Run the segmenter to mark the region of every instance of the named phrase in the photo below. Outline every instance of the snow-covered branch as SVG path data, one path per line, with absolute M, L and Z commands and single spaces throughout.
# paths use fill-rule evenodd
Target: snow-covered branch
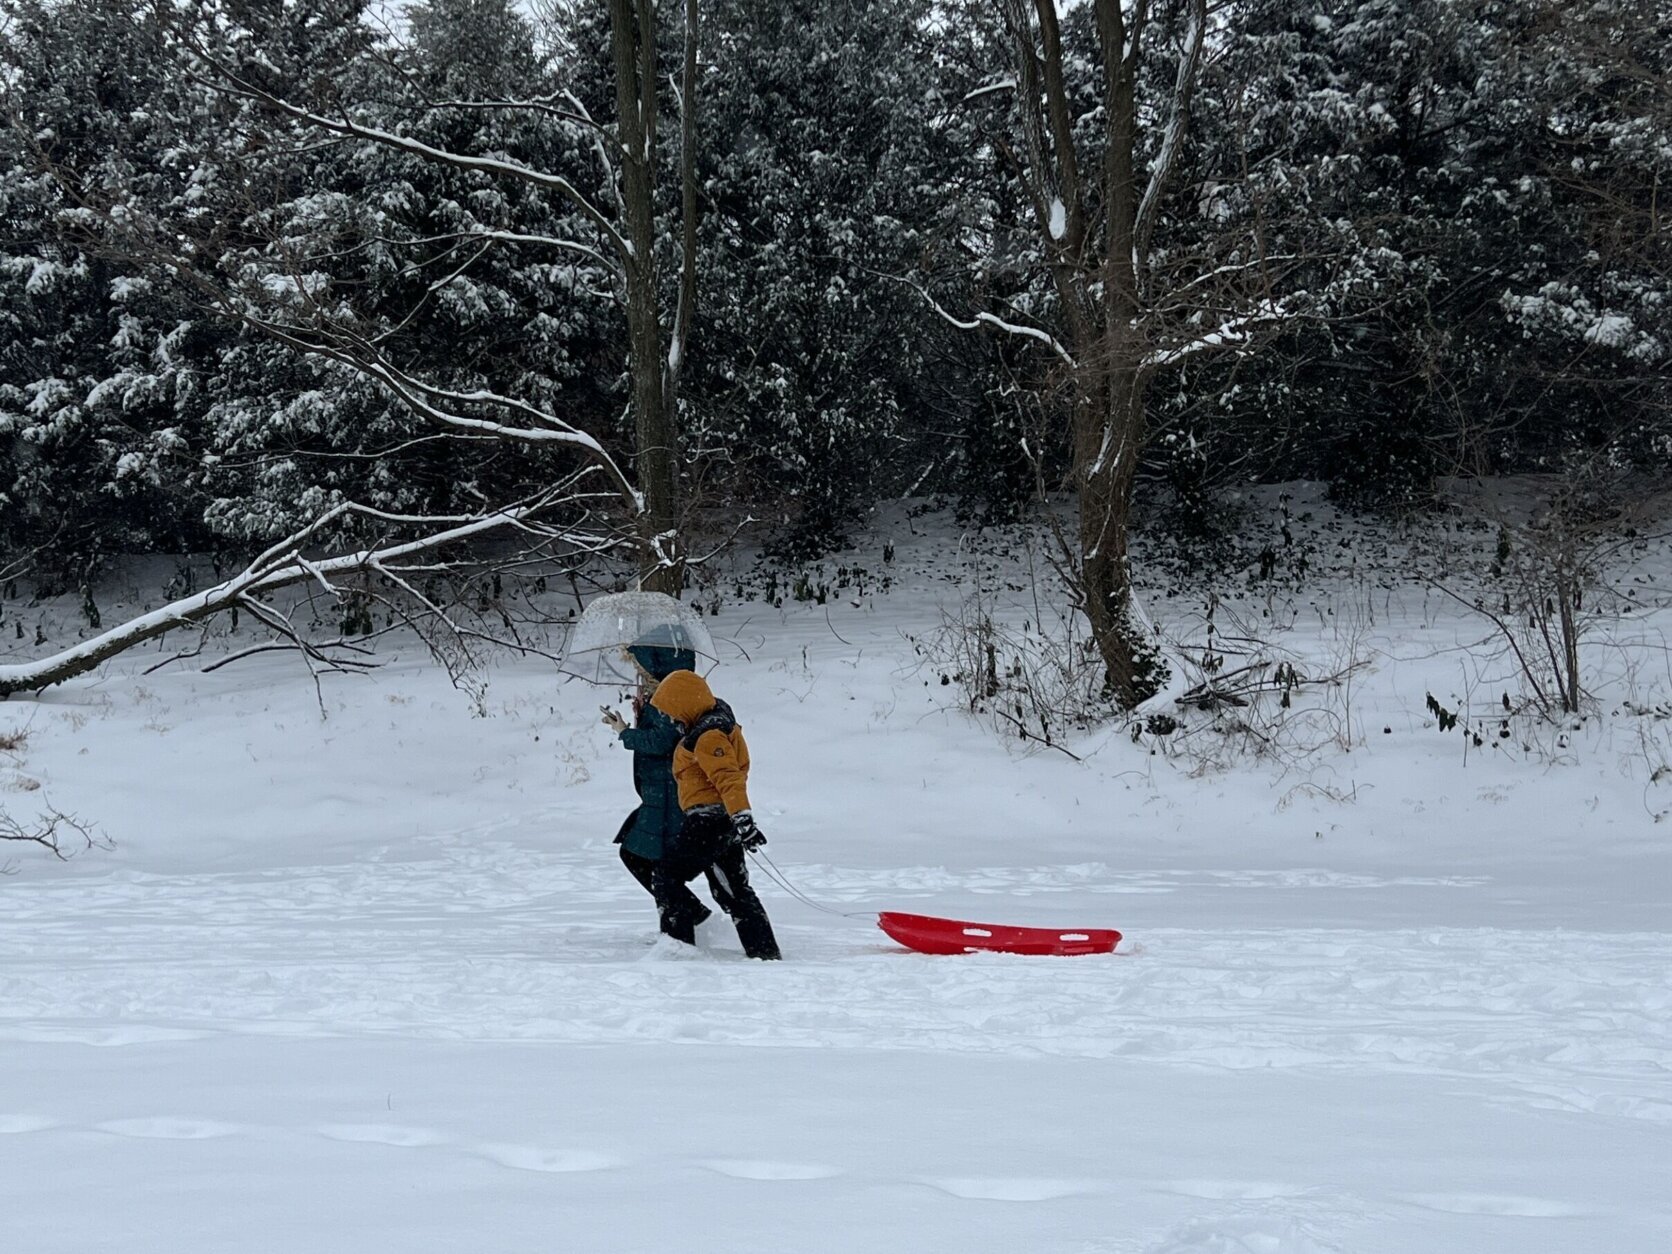
M 681 272 L 675 315 L 669 336 L 666 372 L 666 388 L 670 397 L 677 394 L 690 332 L 696 313 L 699 196 L 696 163 L 697 125 L 697 91 L 699 20 L 698 0 L 686 0 L 682 78 L 672 86 L 680 108 L 681 130 L 680 171 L 681 199 Z
M 387 332 L 374 341 L 331 315 L 305 275 L 261 275 L 256 279 L 268 296 L 277 288 L 315 319 L 310 326 L 280 320 L 267 313 L 268 300 L 255 298 L 201 268 L 172 236 L 109 209 L 84 203 L 83 210 L 116 239 L 115 250 L 168 271 L 219 314 L 297 350 L 346 365 L 383 386 L 413 412 L 448 432 L 527 443 L 568 445 L 601 468 L 632 512 L 642 511 L 644 498 L 599 439 L 533 404 L 483 388 L 463 392 L 429 384 L 393 362 L 381 344 Z M 511 424 L 460 412 L 458 406 L 498 408 L 526 420 L 527 425 Z M 560 242 L 549 237 L 536 236 L 540 243 Z
M 1133 254 L 1140 271 L 1147 265 L 1149 249 L 1163 197 L 1170 182 L 1188 125 L 1190 106 L 1200 69 L 1207 18 L 1206 0 L 1188 0 L 1188 23 L 1170 104 L 1171 110 L 1166 131 L 1137 211 L 1134 230 Z M 1136 42 L 1138 35 L 1136 30 L 1132 38 Z
M 0 699 L 21 692 L 36 692 L 89 671 L 107 660 L 176 628 L 198 624 L 262 595 L 302 581 L 316 580 L 329 587 L 333 576 L 369 569 L 387 568 L 405 559 L 480 540 L 500 530 L 528 524 L 563 501 L 560 494 L 547 493 L 525 504 L 481 514 L 449 517 L 399 516 L 353 503 L 339 504 L 261 554 L 240 573 L 214 586 L 178 599 L 49 657 L 0 667 Z M 428 528 L 424 533 L 407 540 L 316 559 L 305 558 L 302 549 L 316 534 L 352 517 Z
M 1199 308 L 1197 292 L 1211 284 L 1223 284 L 1234 276 L 1246 275 L 1251 272 L 1267 270 L 1280 263 L 1296 262 L 1302 260 L 1297 253 L 1258 256 L 1246 261 L 1217 266 L 1169 289 L 1152 307 L 1157 311 L 1164 312 L 1176 308 Z
M 1174 344 L 1154 349 L 1145 356 L 1141 365 L 1142 371 L 1151 372 L 1171 366 L 1201 353 L 1230 348 L 1244 348 L 1251 344 L 1259 330 L 1293 315 L 1289 302 L 1267 300 L 1254 309 L 1228 318 L 1212 330 Z
M 494 229 L 478 229 L 463 234 L 462 238 L 543 246 L 577 253 L 588 257 L 614 272 L 619 272 L 620 267 L 617 262 L 606 257 L 596 249 L 579 241 L 544 234 Z
M 565 90 L 528 99 L 451 99 L 426 101 L 425 108 L 429 111 L 454 109 L 465 111 L 538 112 L 578 126 L 588 128 L 600 137 L 608 135 L 584 108 L 575 108 L 573 94 Z M 558 100 L 564 100 L 567 104 L 558 104 Z
M 553 190 L 565 197 L 591 222 L 622 257 L 631 256 L 631 246 L 605 214 L 563 176 L 504 158 L 477 156 L 437 147 L 426 142 L 356 121 L 345 112 L 340 118 L 314 112 L 251 83 L 201 50 L 198 55 L 216 71 L 217 79 L 200 79 L 207 87 L 248 99 L 316 129 L 398 150 L 439 164 L 509 178 Z
M 245 309 L 242 320 L 278 340 L 300 350 L 346 364 L 382 385 L 413 412 L 447 429 L 517 442 L 565 444 L 576 448 L 601 467 L 624 500 L 637 510 L 640 498 L 630 479 L 600 442 L 588 433 L 522 400 L 485 389 L 460 391 L 429 384 L 392 363 L 371 341 L 341 328 L 306 328 L 286 325 Z M 514 425 L 457 412 L 456 405 L 486 406 L 510 411 L 528 420 L 529 426 Z
M 1148 22 L 1149 0 L 1136 0 L 1130 19 L 1126 22 L 1125 41 L 1121 48 L 1122 59 L 1129 73 L 1135 72 L 1142 46 L 1142 38 Z
M 961 320 L 945 309 L 921 286 L 906 279 L 900 279 L 909 286 L 913 287 L 932 309 L 949 323 L 963 330 L 976 330 L 985 325 L 1007 333 L 1035 340 L 1046 345 L 1071 367 L 1076 365 L 1075 359 L 1058 339 L 1041 329 L 1011 322 L 985 311 L 978 311 L 972 320 Z
M 960 103 L 967 104 L 993 94 L 1008 91 L 1015 91 L 1017 84 L 1015 77 L 1006 77 L 995 82 L 972 90 L 962 97 Z

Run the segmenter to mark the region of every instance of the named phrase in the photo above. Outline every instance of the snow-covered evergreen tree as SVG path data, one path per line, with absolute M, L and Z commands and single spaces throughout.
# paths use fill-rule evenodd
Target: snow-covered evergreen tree
M 540 449 L 441 433 L 349 359 L 304 350 L 320 336 L 358 337 L 399 369 L 463 394 L 489 388 L 555 413 L 622 450 L 636 445 L 624 272 L 607 228 L 553 187 L 451 166 L 394 146 L 335 137 L 253 96 L 262 93 L 434 145 L 560 172 L 609 219 L 623 190 L 610 14 L 604 6 L 543 5 L 537 29 L 517 0 L 418 0 L 387 29 L 366 0 L 224 0 L 171 10 L 130 0 L 15 0 L 0 43 L 7 122 L 0 136 L 0 545 L 77 584 L 110 552 L 249 548 L 348 498 L 402 513 L 443 513 L 516 497 L 560 473 Z M 1672 306 L 1663 206 L 1672 142 L 1666 5 L 1592 0 L 1562 20 L 1523 0 L 1239 0 L 1219 8 L 1156 229 L 1155 275 L 1189 276 L 1249 262 L 1229 241 L 1257 237 L 1267 271 L 1307 294 L 1306 311 L 1258 349 L 1190 359 L 1149 386 L 1145 475 L 1163 474 L 1211 522 L 1211 488 L 1237 479 L 1321 475 L 1355 500 L 1413 501 L 1439 473 L 1560 468 L 1591 457 L 1643 469 L 1665 458 Z M 1012 128 L 1015 47 L 991 2 L 774 4 L 705 4 L 698 88 L 701 243 L 696 324 L 674 380 L 685 488 L 746 495 L 791 522 L 790 548 L 814 551 L 877 494 L 953 489 L 997 508 L 1060 481 L 1071 453 L 1053 412 L 1065 374 L 1033 341 L 954 328 L 979 309 L 1042 327 L 1062 314 Z M 657 83 L 654 279 L 664 325 L 680 302 L 679 89 L 665 74 Z M 1083 4 L 1062 19 L 1064 89 L 1084 162 L 1100 160 L 1099 34 Z M 1135 89 L 1160 100 L 1177 69 L 1176 41 L 1157 40 Z M 660 63 L 679 74 L 683 15 L 670 8 L 655 28 Z M 1163 145 L 1162 117 L 1141 112 L 1135 153 L 1150 164 Z
M 1569 454 L 1665 419 L 1665 397 L 1652 385 L 1654 356 L 1666 343 L 1666 242 L 1653 211 L 1671 137 L 1663 89 L 1672 18 L 1661 8 L 1599 2 L 1579 20 L 1555 22 L 1526 3 L 1466 6 L 1447 0 L 1338 0 L 1304 5 L 1248 0 L 1231 12 L 1240 35 L 1203 87 L 1215 103 L 1198 111 L 1204 149 L 1249 160 L 1257 204 L 1218 187 L 1202 198 L 1220 213 L 1262 213 L 1272 254 L 1310 258 L 1308 279 L 1330 298 L 1255 359 L 1204 365 L 1157 401 L 1177 431 L 1212 454 L 1202 473 L 1327 477 L 1354 500 L 1420 501 L 1436 474 L 1550 468 Z
M 414 153 L 372 144 L 322 144 L 309 128 L 253 101 L 239 104 L 240 126 L 249 134 L 281 134 L 302 163 L 279 178 L 252 181 L 245 247 L 224 275 L 274 320 L 369 343 L 395 367 L 461 393 L 491 387 L 541 406 L 598 413 L 597 390 L 581 365 L 606 339 L 597 319 L 607 281 L 586 258 L 518 238 L 567 233 L 573 212 L 536 188 L 438 164 Z M 560 473 L 517 445 L 438 436 L 421 416 L 354 366 L 277 341 L 264 330 L 250 329 L 223 363 L 213 417 L 227 467 L 260 466 L 255 476 L 228 472 L 212 513 L 219 528 L 249 538 L 283 534 L 334 502 L 349 498 L 392 512 L 442 514 L 515 497 Z M 293 103 L 318 104 L 309 84 L 328 83 L 327 96 L 353 100 L 358 118 L 449 150 L 503 156 L 535 165 L 577 156 L 561 128 L 537 110 L 507 110 L 499 102 L 551 94 L 527 24 L 512 4 L 487 0 L 435 0 L 411 10 L 405 43 L 367 57 L 368 30 L 354 4 L 341 7 L 330 27 L 311 22 L 272 33 L 251 36 L 258 46 L 293 45 L 306 72 L 261 79 L 263 88 Z M 316 31 L 323 45 L 307 55 L 300 45 Z M 295 189 L 263 204 L 263 188 Z M 317 67 L 334 59 L 337 70 L 321 79 Z
M 760 5 L 724 0 L 709 7 L 714 30 L 703 112 L 704 223 L 701 381 L 694 386 L 692 430 L 704 446 L 728 457 L 763 496 L 791 500 L 798 533 L 815 546 L 839 534 L 850 513 L 881 491 L 909 487 L 907 450 L 930 388 L 925 379 L 937 336 L 922 334 L 926 304 L 902 279 L 919 279 L 922 261 L 956 204 L 952 188 L 966 154 L 948 145 L 948 116 L 956 107 L 938 81 L 924 6 L 900 0 Z
M 195 547 L 203 542 L 194 493 L 203 369 L 219 348 L 220 337 L 179 294 L 90 247 L 96 217 L 124 207 L 163 205 L 182 194 L 191 180 L 181 158 L 182 109 L 189 92 L 169 74 L 148 4 L 19 0 L 0 36 L 7 125 L 0 130 L 0 448 L 0 549 L 37 554 L 36 569 L 83 584 L 109 554 Z

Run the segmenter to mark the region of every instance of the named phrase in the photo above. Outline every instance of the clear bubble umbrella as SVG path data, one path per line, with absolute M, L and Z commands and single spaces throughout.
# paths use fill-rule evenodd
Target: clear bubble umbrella
M 578 677 L 603 685 L 635 682 L 637 677 L 632 664 L 621 655 L 626 646 L 639 645 L 690 651 L 696 656 L 698 671 L 706 671 L 717 659 L 713 639 L 697 610 L 661 592 L 631 591 L 601 596 L 591 601 L 573 627 L 564 654 L 564 669 Z

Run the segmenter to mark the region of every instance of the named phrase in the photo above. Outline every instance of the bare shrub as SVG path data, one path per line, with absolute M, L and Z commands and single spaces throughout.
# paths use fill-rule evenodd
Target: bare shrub
M 1238 758 L 1253 757 L 1292 768 L 1327 748 L 1350 751 L 1358 740 L 1352 720 L 1352 684 L 1357 673 L 1369 666 L 1366 617 L 1353 611 L 1356 601 L 1349 600 L 1333 620 L 1333 639 L 1325 657 L 1306 658 L 1273 642 L 1211 592 L 1202 613 L 1186 623 L 1188 630 L 1168 640 L 1168 651 L 1183 679 L 1183 689 L 1172 698 L 1173 712 L 1152 711 L 1132 724 L 1132 739 L 1189 764 L 1196 773 L 1223 768 Z
M 1076 758 L 1064 742 L 1075 732 L 1086 730 L 1110 716 L 1113 710 L 1105 691 L 1104 668 L 1089 628 L 1083 628 L 1077 614 L 1045 610 L 1043 615 L 1006 620 L 991 599 L 978 596 L 965 600 L 956 611 L 943 613 L 941 626 L 917 643 L 920 654 L 944 685 L 959 688 L 967 711 L 988 721 L 1002 734 L 1033 746 L 1052 748 Z
M 912 644 L 941 685 L 958 688 L 964 709 L 990 724 L 1002 736 L 1033 748 L 1049 748 L 1077 758 L 1066 744 L 1072 736 L 1106 721 L 1116 713 L 1105 664 L 1088 622 L 1064 591 L 1062 570 L 1052 556 L 1042 556 L 1037 536 L 1028 534 L 1020 541 L 1027 566 L 1026 583 L 979 580 L 955 610 L 943 611 L 940 626 Z
M 1293 627 L 1292 607 L 1255 624 L 1210 592 L 1203 610 L 1169 633 L 1146 627 L 1154 648 L 1164 654 L 1175 679 L 1170 689 L 1127 715 L 1117 709 L 1105 684 L 1100 652 L 1080 616 L 1050 594 L 1054 586 L 1034 568 L 1028 585 L 1012 586 L 1011 592 L 1032 593 L 1031 602 L 1007 601 L 990 588 L 979 588 L 943 617 L 939 628 L 913 644 L 941 685 L 958 688 L 963 707 L 1009 739 L 1078 757 L 1067 745 L 1074 736 L 1119 716 L 1132 741 L 1199 771 L 1223 768 L 1242 757 L 1269 759 L 1289 768 L 1327 748 L 1350 752 L 1363 737 L 1352 720 L 1355 677 L 1372 663 L 1368 641 L 1371 613 L 1367 598 L 1349 597 L 1328 620 L 1330 633 L 1320 657 L 1305 658 L 1270 638 Z
M 1607 465 L 1566 473 L 1539 484 L 1535 500 L 1516 509 L 1500 504 L 1493 509 L 1500 533 L 1487 584 L 1469 596 L 1438 582 L 1433 586 L 1487 620 L 1513 661 L 1520 688 L 1514 708 L 1546 723 L 1559 723 L 1582 712 L 1591 701 L 1582 647 L 1601 626 L 1617 623 L 1628 605 L 1609 585 L 1603 575 L 1638 538 L 1641 527 L 1664 510 L 1665 497 L 1656 484 L 1639 483 L 1627 475 L 1609 475 Z

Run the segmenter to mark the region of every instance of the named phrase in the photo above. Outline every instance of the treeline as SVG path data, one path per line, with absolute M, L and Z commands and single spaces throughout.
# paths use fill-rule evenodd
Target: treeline
M 575 471 L 542 446 L 426 426 L 411 397 L 363 368 L 370 352 L 449 398 L 499 395 L 562 418 L 631 464 L 636 455 L 623 292 L 592 221 L 563 190 L 323 129 L 300 113 L 397 135 L 445 152 L 554 172 L 600 205 L 622 194 L 609 154 L 619 107 L 605 4 L 419 0 L 397 18 L 366 0 L 222 0 L 182 6 L 127 0 L 0 0 L 0 555 L 73 588 L 118 553 L 191 551 L 241 559 L 347 500 L 399 517 L 444 518 L 527 498 Z M 1368 506 L 1420 503 L 1438 475 L 1664 467 L 1672 443 L 1672 236 L 1665 218 L 1672 161 L 1672 7 L 1659 1 L 1233 0 L 1214 9 L 1154 247 L 1170 275 L 1215 274 L 1227 226 L 1256 243 L 1235 261 L 1281 280 L 1256 331 L 1157 374 L 1147 393 L 1142 483 L 1182 527 L 1212 528 L 1219 489 L 1260 479 L 1314 477 Z M 1029 197 L 1010 0 L 703 0 L 694 101 L 696 293 L 675 415 L 681 501 L 723 516 L 737 501 L 775 520 L 785 550 L 816 553 L 880 497 L 944 493 L 980 515 L 1002 515 L 1066 481 L 1065 370 L 1046 342 L 1061 315 Z M 678 302 L 685 4 L 637 8 L 660 52 L 655 191 L 664 307 Z M 1094 5 L 1070 7 L 1062 21 L 1064 91 L 1092 167 L 1102 131 Z M 1172 81 L 1187 6 L 1156 3 L 1158 51 L 1144 72 Z M 328 325 L 355 353 L 322 353 L 305 329 Z M 1167 118 L 1154 116 L 1137 147 L 1155 160 Z

